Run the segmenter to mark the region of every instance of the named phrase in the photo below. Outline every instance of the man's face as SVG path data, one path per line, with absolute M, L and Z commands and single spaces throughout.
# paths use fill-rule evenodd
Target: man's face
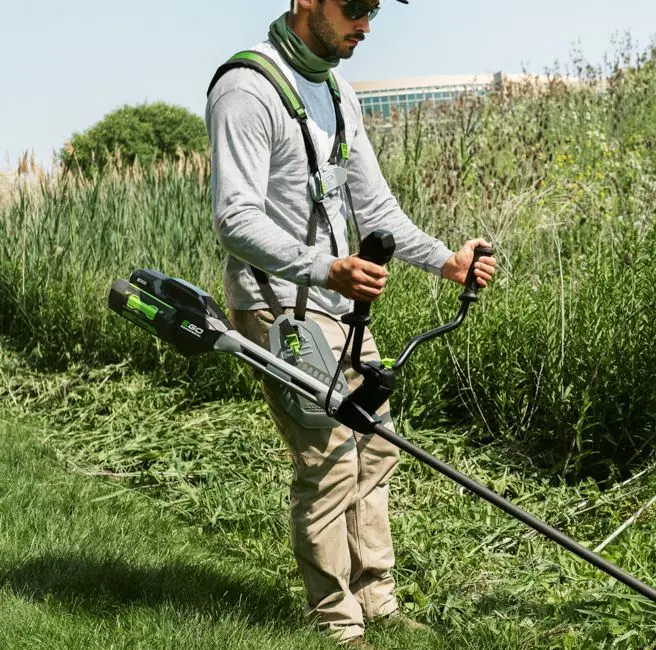
M 317 2 L 310 13 L 308 23 L 309 29 L 322 51 L 321 56 L 328 59 L 333 58 L 347 59 L 351 57 L 359 42 L 363 41 L 366 34 L 370 32 L 369 19 L 366 14 L 361 18 L 352 21 L 343 15 L 342 7 L 347 4 L 346 0 L 325 0 L 323 4 Z M 362 0 L 362 3 L 372 9 L 378 6 L 379 0 Z

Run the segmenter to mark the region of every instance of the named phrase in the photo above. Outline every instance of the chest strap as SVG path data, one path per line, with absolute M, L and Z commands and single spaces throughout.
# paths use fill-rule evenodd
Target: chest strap
M 263 75 L 273 85 L 290 117 L 298 123 L 302 133 L 312 180 L 317 189 L 313 194 L 313 205 L 308 225 L 308 231 L 305 244 L 310 247 L 315 245 L 319 218 L 323 220 L 328 228 L 331 244 L 331 253 L 337 258 L 339 254 L 333 228 L 323 202 L 325 189 L 317 154 L 308 125 L 308 116 L 300 96 L 276 63 L 268 56 L 256 51 L 243 51 L 236 54 L 218 69 L 211 82 L 207 92 L 208 97 L 221 77 L 231 69 L 240 68 L 252 69 Z M 336 115 L 336 132 L 329 163 L 336 166 L 339 160 L 346 161 L 349 156 L 349 148 L 346 138 L 345 122 L 341 108 L 341 94 L 333 75 L 331 73 L 327 82 L 329 87 Z M 251 265 L 251 269 L 263 295 L 275 318 L 283 314 L 284 310 L 272 289 L 267 274 Z M 305 319 L 309 290 L 308 286 L 299 286 L 295 308 L 295 318 L 300 321 Z M 348 198 L 347 209 L 351 210 L 352 218 L 355 223 L 355 217 L 348 184 L 344 184 Z

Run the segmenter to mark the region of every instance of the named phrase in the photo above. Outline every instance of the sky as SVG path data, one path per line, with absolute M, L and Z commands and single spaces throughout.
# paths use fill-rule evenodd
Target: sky
M 217 67 L 234 53 L 265 39 L 269 24 L 288 8 L 288 0 L 82 0 L 0 0 L 0 171 L 15 169 L 20 152 L 33 150 L 39 163 L 49 168 L 53 149 L 58 150 L 74 132 L 83 132 L 117 107 L 164 100 L 204 115 L 206 89 Z M 648 47 L 656 33 L 656 2 L 652 0 L 524 0 L 471 0 L 467 1 L 411 0 L 408 7 L 392 0 L 381 0 L 382 8 L 366 41 L 358 47 L 353 58 L 340 64 L 340 72 L 349 82 L 412 76 L 528 71 L 537 75 L 559 63 L 564 70 L 574 47 L 582 50 L 587 62 L 600 64 L 619 36 L 628 32 L 640 51 Z

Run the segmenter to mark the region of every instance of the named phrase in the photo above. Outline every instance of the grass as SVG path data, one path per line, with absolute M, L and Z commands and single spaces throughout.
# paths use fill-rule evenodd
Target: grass
M 88 618 L 110 611 L 113 623 L 101 616 L 97 623 L 108 636 L 118 623 L 130 635 L 161 628 L 172 644 L 188 635 L 202 647 L 306 647 L 332 647 L 315 638 L 301 621 L 302 589 L 289 545 L 286 484 L 291 470 L 284 448 L 259 402 L 220 402 L 185 407 L 183 386 L 164 388 L 124 366 L 62 374 L 33 373 L 5 351 L 0 393 L 5 403 L 13 402 L 10 419 L 30 423 L 3 437 L 9 469 L 0 471 L 11 500 L 4 500 L 2 545 L 3 569 L 29 575 L 41 594 L 36 603 L 11 579 L 11 612 L 46 608 L 53 626 L 71 625 L 70 635 L 87 639 Z M 554 649 L 606 649 L 646 650 L 656 634 L 656 608 L 640 597 L 409 458 L 404 456 L 393 486 L 391 513 L 396 551 L 398 592 L 405 609 L 432 627 L 428 634 L 394 635 L 372 626 L 369 639 L 382 650 L 399 648 Z M 404 426 L 409 439 L 592 547 L 604 539 L 656 491 L 654 470 L 615 490 L 603 492 L 592 482 L 576 486 L 556 485 L 517 450 L 500 444 L 477 447 L 466 434 L 447 430 L 414 430 Z M 605 556 L 650 584 L 656 583 L 653 544 L 656 518 L 649 512 L 604 552 Z M 24 619 L 7 628 L 10 639 L 23 638 Z M 223 594 L 232 579 L 243 585 L 230 595 Z M 145 592 L 130 586 L 131 575 Z
M 208 161 L 198 156 L 147 168 L 118 166 L 86 181 L 69 175 L 39 178 L 0 208 L 0 487 L 0 647 L 49 647 L 329 648 L 301 620 L 302 590 L 288 543 L 287 494 L 290 466 L 248 371 L 234 360 L 217 355 L 187 361 L 108 311 L 106 302 L 109 285 L 136 267 L 151 267 L 188 279 L 222 299 L 221 256 L 211 232 Z M 649 51 L 627 70 L 625 57 L 610 66 L 600 92 L 601 72 L 579 64 L 580 87 L 554 82 L 543 92 L 514 87 L 485 100 L 470 97 L 398 122 L 391 132 L 371 132 L 383 171 L 403 207 L 424 230 L 444 237 L 453 248 L 477 232 L 494 242 L 501 267 L 495 282 L 460 331 L 419 351 L 405 370 L 393 403 L 397 429 L 431 452 L 593 548 L 656 494 L 653 442 L 656 429 L 654 283 L 656 136 L 656 58 Z M 391 515 L 396 547 L 398 592 L 404 608 L 432 627 L 430 634 L 409 635 L 370 628 L 371 641 L 380 649 L 655 650 L 655 606 L 405 456 L 394 482 Z M 394 356 L 409 337 L 452 317 L 459 291 L 402 264 L 392 263 L 390 281 L 376 311 L 375 331 L 383 356 Z M 603 552 L 607 558 L 651 584 L 656 584 L 655 513 L 650 510 Z
M 4 173 L 0 172 L 0 206 L 10 204 L 15 194 L 14 185 L 15 187 L 15 178 L 14 174 Z
M 184 525 L 154 501 L 112 480 L 94 481 L 66 469 L 40 440 L 49 433 L 32 420 L 29 426 L 16 426 L 6 413 L 0 421 L 0 619 L 0 647 L 16 649 L 46 647 L 50 649 L 165 648 L 275 649 L 330 648 L 335 644 L 323 641 L 299 618 L 300 600 L 283 582 L 238 559 L 225 548 L 219 536 L 205 536 L 195 527 Z

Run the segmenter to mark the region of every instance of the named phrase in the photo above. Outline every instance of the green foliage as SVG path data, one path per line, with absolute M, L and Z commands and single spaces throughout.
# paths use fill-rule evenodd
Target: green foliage
M 653 314 L 656 273 L 650 259 L 656 243 L 654 198 L 656 166 L 650 141 L 656 109 L 656 70 L 648 58 L 629 72 L 615 71 L 610 82 L 586 68 L 577 84 L 556 78 L 547 87 L 511 86 L 490 98 L 467 98 L 401 119 L 391 131 L 371 131 L 383 170 L 406 211 L 429 233 L 441 236 L 455 249 L 472 236 L 485 235 L 497 248 L 500 268 L 492 290 L 486 291 L 462 329 L 418 351 L 406 369 L 393 405 L 400 420 L 414 426 L 467 426 L 483 442 L 499 438 L 520 446 L 553 472 L 574 480 L 588 474 L 605 481 L 651 458 L 656 424 L 656 394 L 652 389 L 656 353 Z M 89 181 L 68 175 L 42 184 L 37 192 L 22 191 L 18 201 L 0 211 L 0 330 L 45 369 L 80 363 L 97 366 L 129 359 L 135 368 L 160 375 L 161 382 L 178 375 L 193 377 L 197 398 L 250 398 L 256 386 L 243 366 L 218 355 L 190 363 L 117 318 L 105 306 L 110 283 L 137 267 L 151 267 L 188 279 L 221 298 L 220 253 L 211 230 L 208 160 L 194 156 L 151 168 L 108 169 Z M 375 311 L 377 341 L 385 357 L 393 357 L 409 337 L 453 317 L 458 290 L 396 262 L 386 291 Z
M 168 613 L 157 609 L 159 595 L 174 609 L 227 612 L 251 622 L 267 620 L 266 631 L 272 635 L 300 626 L 302 588 L 289 545 L 288 484 L 291 468 L 283 440 L 275 434 L 263 403 L 220 400 L 212 403 L 195 398 L 184 379 L 164 389 L 151 374 L 135 374 L 128 363 L 91 370 L 79 365 L 62 374 L 35 372 L 0 349 L 0 399 L 11 405 L 11 423 L 29 418 L 32 431 L 8 436 L 1 423 L 0 488 L 6 483 L 3 511 L 10 534 L 5 545 L 0 531 L 0 578 L 14 585 L 20 575 L 29 595 L 39 586 L 66 609 L 67 640 L 85 630 L 85 622 L 73 616 L 81 607 L 92 612 L 112 606 L 112 619 L 121 630 L 112 642 L 118 644 L 130 628 L 125 619 L 135 600 L 134 583 L 148 599 L 139 610 L 144 617 L 158 616 L 159 626 L 168 629 Z M 395 540 L 397 593 L 404 608 L 433 628 L 406 639 L 402 633 L 368 626 L 369 639 L 382 650 L 412 649 L 543 650 L 646 650 L 656 633 L 655 605 L 540 537 L 488 504 L 471 496 L 405 454 L 392 481 L 390 512 Z M 553 484 L 517 448 L 502 441 L 480 447 L 464 431 L 440 428 L 419 431 L 405 425 L 402 432 L 410 440 L 592 547 L 604 539 L 655 493 L 654 468 L 603 493 L 592 480 L 575 486 Z M 653 584 L 655 515 L 651 511 L 604 551 L 605 557 Z M 46 462 L 40 439 L 45 437 L 61 463 L 84 475 L 107 477 L 107 487 L 88 481 L 67 488 L 61 469 Z M 239 642 L 226 646 L 224 641 L 208 648 L 295 647 L 289 639 L 275 646 Z M 29 439 L 37 456 L 29 468 L 17 451 Z M 9 648 L 21 628 L 7 624 Z M 197 618 L 185 615 L 182 629 L 193 628 Z M 310 648 L 324 647 L 321 640 L 307 639 Z M 154 511 L 166 513 L 166 522 L 154 520 Z M 226 573 L 241 580 L 226 582 Z M 16 608 L 8 606 L 9 622 Z
M 243 590 L 174 564 L 161 572 L 133 570 L 139 559 L 181 542 L 180 554 L 187 557 L 193 542 L 176 530 L 156 549 L 148 548 L 150 523 L 134 524 L 141 512 L 114 509 L 99 529 L 94 518 L 109 496 L 90 496 L 90 511 L 77 490 L 60 488 L 41 456 L 27 473 L 15 451 L 26 436 L 3 433 L 6 521 L 0 570 L 5 646 L 14 648 L 23 629 L 31 631 L 24 647 L 34 646 L 34 638 L 65 639 L 58 647 L 133 644 L 123 630 L 164 630 L 148 642 L 165 648 L 172 637 L 189 646 L 296 648 L 315 646 L 309 634 L 288 640 L 285 628 L 297 625 L 295 604 L 272 597 L 301 590 L 288 543 L 286 483 L 290 469 L 284 447 L 265 415 L 257 387 L 247 368 L 226 355 L 186 360 L 110 312 L 105 305 L 110 284 L 136 267 L 152 267 L 190 280 L 221 298 L 221 254 L 211 230 L 208 160 L 193 154 L 148 165 L 148 149 L 138 150 L 138 167 L 114 160 L 98 174 L 92 168 L 106 148 L 75 148 L 90 163 L 90 179 L 67 173 L 21 190 L 15 203 L 0 208 L 0 336 L 0 400 L 14 419 L 39 416 L 36 428 L 76 471 L 112 476 L 112 505 L 125 496 L 124 487 L 140 491 L 219 545 L 210 556 L 247 574 Z M 468 98 L 400 120 L 391 131 L 370 131 L 385 174 L 407 212 L 426 230 L 447 240 L 453 249 L 479 233 L 495 243 L 501 270 L 459 331 L 416 351 L 393 398 L 397 428 L 414 442 L 593 548 L 655 494 L 653 441 L 656 434 L 655 268 L 656 72 L 652 51 L 635 57 L 625 52 L 604 73 L 579 63 L 577 85 L 557 78 L 545 89 L 527 83 L 486 99 Z M 548 544 L 490 506 L 468 496 L 405 455 L 395 481 L 391 511 L 396 543 L 398 593 L 405 607 L 432 626 L 438 635 L 410 639 L 370 628 L 379 647 L 583 650 L 652 648 L 656 632 L 653 606 L 592 568 Z M 395 356 L 409 337 L 452 318 L 460 289 L 394 261 L 389 284 L 374 312 L 374 330 L 383 356 Z M 603 552 L 607 558 L 651 583 L 655 517 L 652 510 Z M 48 551 L 68 539 L 85 562 L 25 557 L 25 547 L 38 554 L 37 528 Z M 125 114 L 115 127 L 132 147 L 157 132 Z M 268 579 L 276 582 L 269 601 L 254 596 Z M 47 483 L 48 504 L 36 496 L 35 477 Z M 197 551 L 194 566 L 208 567 L 208 554 Z M 168 604 L 150 619 L 150 610 L 157 597 Z M 642 469 L 628 484 L 610 482 Z M 136 608 L 133 583 L 144 589 Z
M 123 164 L 132 165 L 137 161 L 144 168 L 164 159 L 177 157 L 181 154 L 205 153 L 209 144 L 203 119 L 186 109 L 161 102 L 132 106 L 125 106 L 107 115 L 99 122 L 83 133 L 76 133 L 59 154 L 65 169 L 78 170 L 89 177 L 96 170 L 104 168 L 109 162 L 115 162 L 118 157 Z
M 303 617 L 300 593 L 292 597 L 282 577 L 266 577 L 256 564 L 245 565 L 238 549 L 227 550 L 219 538 L 204 535 L 195 527 L 182 525 L 174 513 L 114 481 L 105 483 L 66 469 L 29 426 L 19 426 L 3 411 L 0 415 L 0 489 L 3 495 L 0 540 L 0 647 L 18 650 L 46 647 L 52 650 L 125 650 L 139 648 L 162 650 L 178 647 L 190 650 L 246 650 L 251 647 L 278 650 L 335 649 L 335 644 L 321 640 Z

